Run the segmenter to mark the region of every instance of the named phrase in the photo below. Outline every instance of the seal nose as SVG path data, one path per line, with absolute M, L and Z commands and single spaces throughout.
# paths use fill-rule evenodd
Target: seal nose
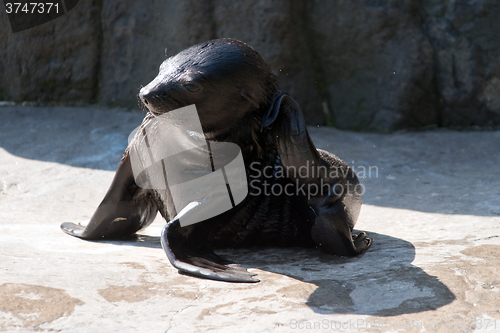
M 153 96 L 152 92 L 149 88 L 145 87 L 144 87 L 140 89 L 139 96 L 142 102 L 147 105 L 151 100 Z

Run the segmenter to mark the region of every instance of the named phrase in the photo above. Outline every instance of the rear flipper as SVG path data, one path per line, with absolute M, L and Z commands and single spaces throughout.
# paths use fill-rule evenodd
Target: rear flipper
M 298 184 L 316 185 L 321 188 L 323 184 L 319 180 L 341 185 L 346 192 L 339 195 L 331 193 L 319 204 L 318 215 L 311 231 L 311 235 L 316 244 L 325 252 L 341 255 L 357 255 L 368 249 L 373 241 L 363 233 L 353 236 L 351 234 L 361 207 L 361 194 L 355 191 L 359 182 L 354 172 L 346 164 L 333 154 L 325 151 L 316 149 L 308 133 L 305 121 L 300 107 L 297 102 L 287 94 L 279 91 L 272 97 L 271 106 L 262 119 L 262 130 L 268 129 L 278 152 L 283 166 Z M 330 168 L 327 174 L 322 174 L 320 166 Z M 335 176 L 331 179 L 332 171 Z
M 352 230 L 359 214 L 361 206 L 361 196 L 352 193 L 339 197 L 332 195 L 326 197 L 319 211 L 319 214 L 311 231 L 311 235 L 314 241 L 323 252 L 345 256 L 354 256 L 363 253 L 371 246 L 373 239 L 369 238 L 365 232 L 357 234 L 352 234 Z
M 200 209 L 200 205 L 196 205 L 182 211 L 171 221 L 164 228 L 161 235 L 161 244 L 169 259 L 172 265 L 182 273 L 210 279 L 231 282 L 259 282 L 259 280 L 251 277 L 257 274 L 250 273 L 243 267 L 225 259 L 215 254 L 212 249 L 207 243 L 207 235 L 210 231 L 204 227 L 212 221 L 206 221 L 192 225 L 181 227 L 179 221 L 183 214 L 189 214 L 193 210 Z
M 103 200 L 93 215 L 89 223 L 86 227 L 76 224 L 70 222 L 66 222 L 61 225 L 61 229 L 68 234 L 74 236 L 85 239 L 116 239 L 125 237 L 131 235 L 152 223 L 157 213 L 158 209 L 151 191 L 140 188 L 135 184 L 130 162 L 128 150 L 127 149 L 119 165 L 111 185 Z
M 354 256 L 365 252 L 371 245 L 373 241 L 365 232 L 361 232 L 358 234 L 351 234 L 351 232 L 347 230 L 343 230 L 335 228 L 335 223 L 330 220 L 325 221 L 325 218 L 317 218 L 316 222 L 311 232 L 312 238 L 321 250 L 327 253 L 345 256 Z

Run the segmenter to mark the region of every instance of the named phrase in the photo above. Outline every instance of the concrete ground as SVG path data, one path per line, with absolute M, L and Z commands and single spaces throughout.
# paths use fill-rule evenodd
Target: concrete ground
M 376 241 L 365 255 L 353 258 L 329 256 L 314 249 L 282 249 L 274 248 L 218 251 L 223 255 L 255 272 L 261 283 L 237 284 L 205 280 L 179 274 L 170 264 L 159 244 L 159 235 L 164 222 L 159 218 L 135 241 L 86 241 L 65 235 L 58 226 L 64 221 L 87 222 L 106 192 L 132 129 L 140 124 L 143 115 L 131 112 L 90 108 L 9 106 L 0 108 L 0 331 L 113 332 L 338 332 L 380 332 L 410 331 L 441 332 L 500 332 L 500 132 L 457 132 L 453 131 L 405 132 L 388 135 L 347 132 L 325 127 L 311 127 L 310 132 L 316 146 L 333 152 L 354 167 L 366 189 L 362 211 L 356 229 L 367 231 Z

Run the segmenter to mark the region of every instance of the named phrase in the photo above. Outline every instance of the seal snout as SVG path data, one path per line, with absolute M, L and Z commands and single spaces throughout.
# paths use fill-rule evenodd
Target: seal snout
M 139 97 L 144 104 L 148 105 L 153 98 L 155 94 L 151 89 L 147 87 L 142 87 L 139 93 Z
M 165 87 L 156 85 L 147 85 L 141 89 L 138 96 L 144 107 L 145 107 L 154 114 L 158 114 L 170 111 L 179 107 L 176 102 L 172 98 Z

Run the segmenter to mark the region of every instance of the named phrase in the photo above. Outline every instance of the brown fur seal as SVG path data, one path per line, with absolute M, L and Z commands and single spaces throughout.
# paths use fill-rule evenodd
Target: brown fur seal
M 244 200 L 225 212 L 198 223 L 182 227 L 179 221 L 180 215 L 203 212 L 203 204 L 186 208 L 179 214 L 182 207 L 175 207 L 168 185 L 163 189 L 147 189 L 138 186 L 132 171 L 130 151 L 140 143 L 133 139 L 124 154 L 110 188 L 86 227 L 64 222 L 61 227 L 66 233 L 85 239 L 115 239 L 132 234 L 149 225 L 159 211 L 167 222 L 161 237 L 162 245 L 171 263 L 181 272 L 218 280 L 241 282 L 257 282 L 246 269 L 216 255 L 212 248 L 229 247 L 262 246 L 268 245 L 318 247 L 328 253 L 351 256 L 360 254 L 370 247 L 372 240 L 363 232 L 353 236 L 352 232 L 360 211 L 362 202 L 358 178 L 348 165 L 331 153 L 316 149 L 307 131 L 301 109 L 291 96 L 278 90 L 276 78 L 258 53 L 246 44 L 232 39 L 217 39 L 193 46 L 164 61 L 156 78 L 139 92 L 140 103 L 148 111 L 143 124 L 177 109 L 194 104 L 197 110 L 204 138 L 211 145 L 218 142 L 232 142 L 239 146 L 244 160 L 249 193 Z

